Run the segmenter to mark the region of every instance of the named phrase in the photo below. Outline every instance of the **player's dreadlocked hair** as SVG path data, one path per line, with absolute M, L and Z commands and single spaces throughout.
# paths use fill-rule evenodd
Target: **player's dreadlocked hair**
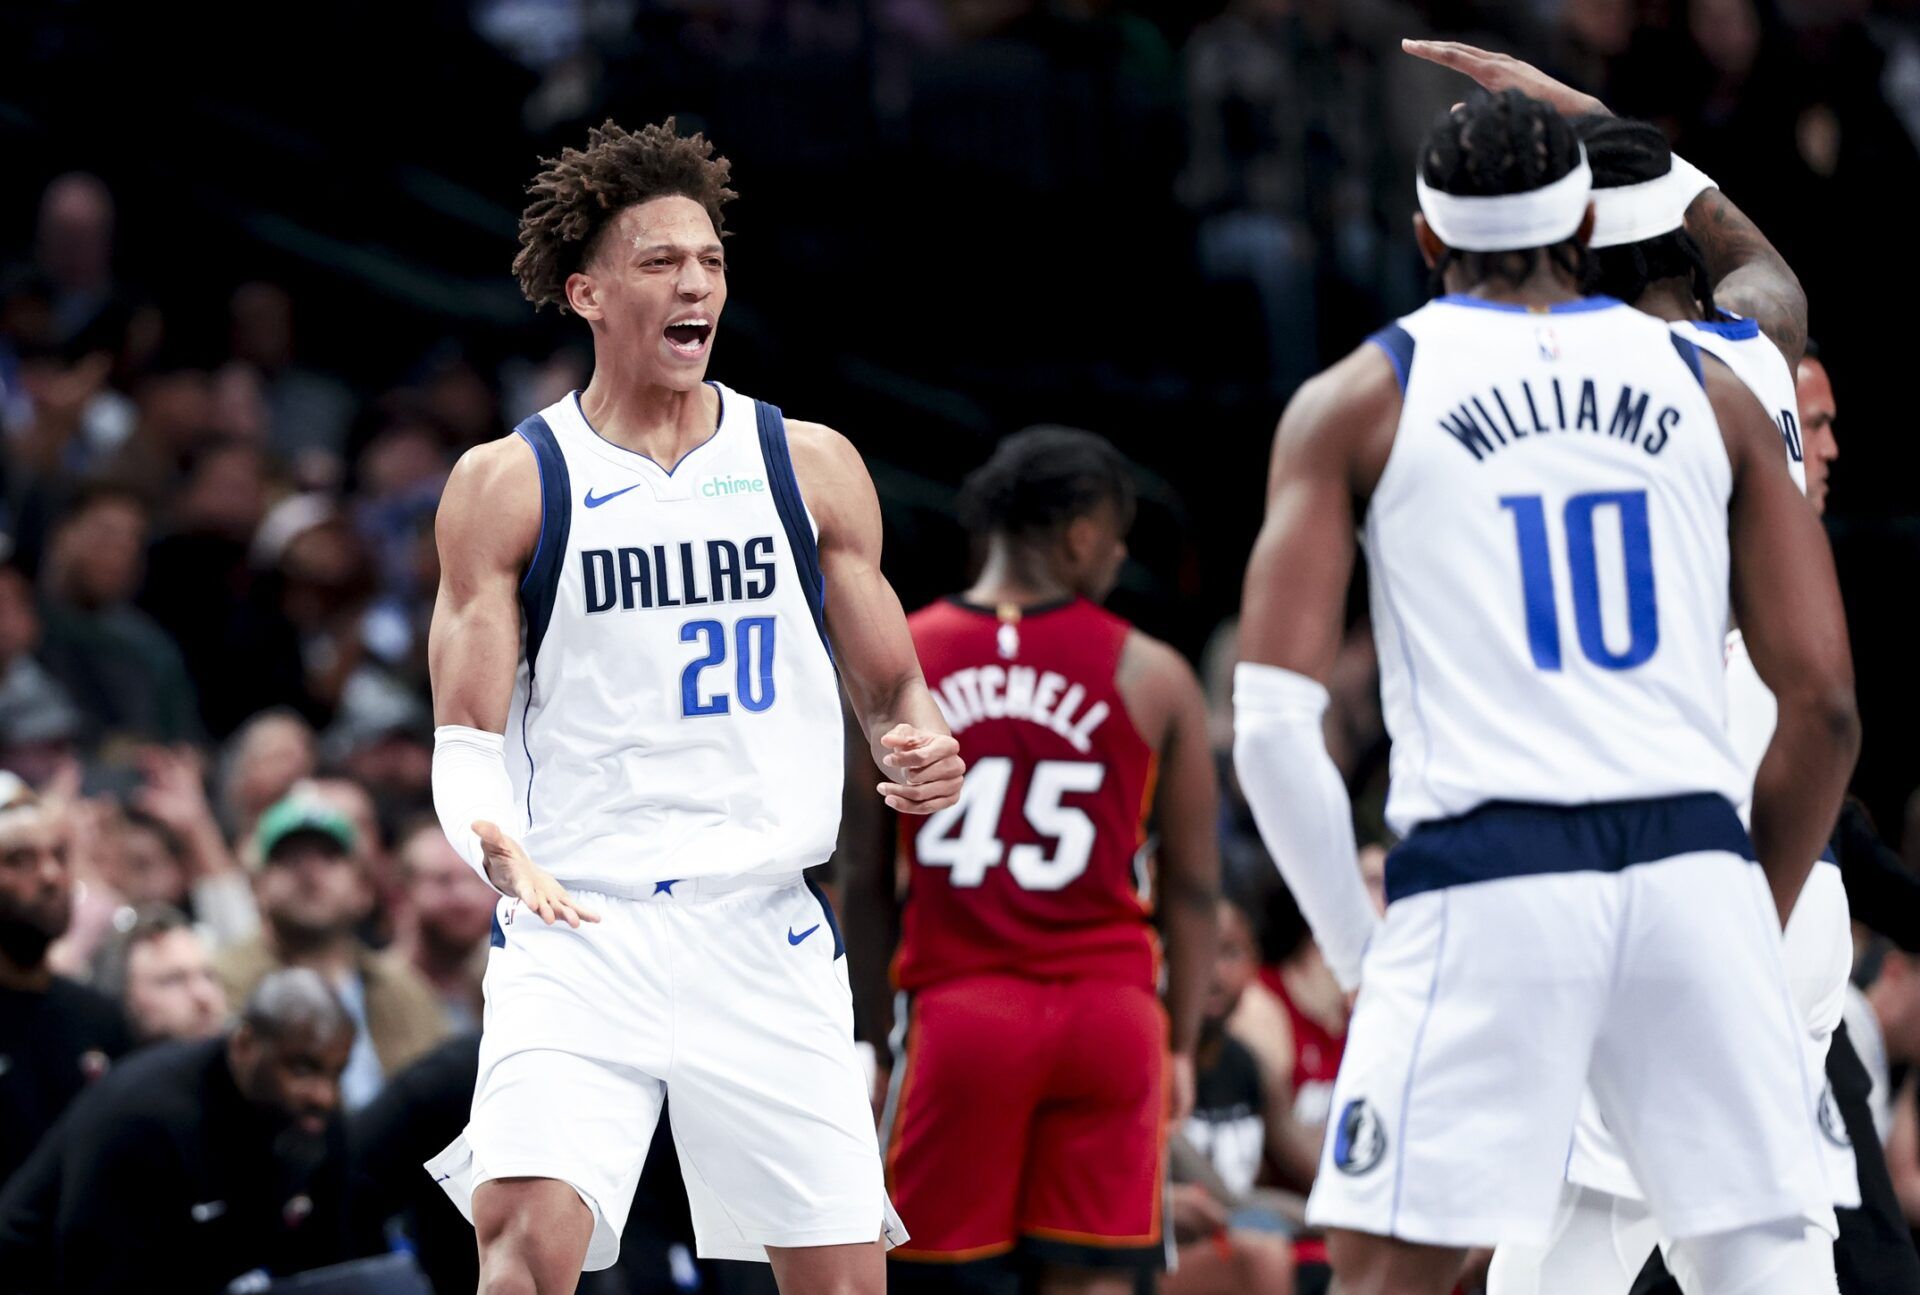
M 1030 427 L 1001 441 L 988 461 L 964 478 L 956 508 L 961 522 L 972 533 L 1027 537 L 1047 535 L 1093 511 L 1101 502 L 1111 502 L 1119 512 L 1123 531 L 1131 521 L 1135 505 L 1135 486 L 1126 460 L 1107 440 L 1088 432 L 1059 426 Z
M 532 198 L 522 214 L 519 227 L 520 250 L 512 266 L 526 297 L 538 307 L 550 304 L 566 310 L 565 282 L 593 256 L 602 233 L 623 209 L 666 195 L 682 195 L 704 206 L 717 232 L 724 234 L 722 206 L 738 195 L 728 187 L 731 163 L 713 155 L 712 144 L 701 134 L 678 137 L 674 117 L 631 133 L 610 120 L 590 131 L 586 149 L 565 148 L 557 159 L 543 159 L 543 168 L 527 189 Z
M 1573 172 L 1579 163 L 1579 144 L 1570 125 L 1551 107 L 1511 89 L 1497 93 L 1477 92 L 1447 113 L 1430 132 L 1420 154 L 1421 176 L 1432 189 L 1459 196 L 1500 196 L 1537 190 Z M 1432 270 L 1433 290 L 1438 293 L 1445 270 L 1455 264 L 1465 267 L 1474 282 L 1496 277 L 1519 283 L 1535 270 L 1539 249 L 1470 253 L 1450 248 Z M 1544 249 L 1554 262 L 1584 282 L 1587 271 L 1586 250 L 1574 239 Z
M 1651 284 L 1667 278 L 1685 278 L 1708 319 L 1715 315 L 1710 276 L 1700 248 L 1684 230 L 1676 230 L 1634 243 L 1589 250 L 1595 270 L 1593 289 L 1632 304 Z M 1577 119 L 1572 125 L 1586 149 L 1596 191 L 1657 179 L 1671 168 L 1671 148 L 1664 134 L 1653 124 L 1599 114 Z

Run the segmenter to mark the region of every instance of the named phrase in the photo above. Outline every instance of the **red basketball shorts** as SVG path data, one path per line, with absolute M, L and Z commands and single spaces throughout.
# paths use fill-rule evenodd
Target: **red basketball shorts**
M 886 1157 L 888 1188 L 912 1239 L 890 1259 L 953 1263 L 992 1258 L 1018 1248 L 1046 1262 L 1085 1267 L 1155 1266 L 1160 1261 L 1168 1037 L 1165 1013 L 1150 989 L 1098 980 L 1042 981 L 985 973 L 944 982 L 911 995 L 903 1059 L 894 1079 Z

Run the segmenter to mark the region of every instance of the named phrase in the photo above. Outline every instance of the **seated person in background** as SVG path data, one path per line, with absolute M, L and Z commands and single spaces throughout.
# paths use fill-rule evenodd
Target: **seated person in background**
M 407 961 L 433 988 L 455 1029 L 478 1031 L 480 1026 L 483 979 L 496 904 L 500 897 L 453 848 L 435 816 L 430 813 L 401 832 L 397 851 L 400 877 L 400 901 L 395 917 L 395 939 L 390 951 Z
M 96 954 L 92 982 L 95 988 L 119 1001 L 138 1041 L 205 1039 L 223 1032 L 229 1011 L 226 993 L 214 971 L 206 941 L 179 910 L 163 904 L 145 904 L 117 914 L 115 933 Z
M 1910 1070 L 1920 1059 L 1920 963 L 1911 955 L 1877 940 L 1861 963 L 1867 978 L 1864 991 L 1850 989 L 1844 1009 L 1845 1026 L 1872 1082 L 1869 1104 L 1875 1128 L 1885 1145 L 1889 1172 L 1909 1226 L 1920 1226 L 1920 1090 Z M 1904 1080 L 1895 1087 L 1892 1075 L 1905 1072 Z
M 1228 1033 L 1227 1022 L 1242 994 L 1257 982 L 1260 964 L 1251 919 L 1232 899 L 1219 902 L 1219 943 L 1207 992 L 1196 1059 L 1195 1108 L 1175 1137 L 1186 1140 L 1174 1153 L 1171 1219 L 1179 1248 L 1177 1268 L 1161 1281 L 1162 1295 L 1291 1295 L 1293 1260 L 1290 1244 L 1276 1229 L 1282 1220 L 1270 1210 L 1248 1202 L 1265 1164 L 1267 1145 L 1287 1119 L 1284 1096 L 1268 1089 L 1254 1055 Z M 1188 1150 L 1204 1158 L 1207 1170 L 1197 1181 L 1181 1181 Z
M 337 1116 L 340 1076 L 354 1039 L 353 1023 L 318 974 L 294 968 L 264 978 L 230 1036 L 161 1045 L 143 1051 L 82 1096 L 0 1194 L 0 1295 L 114 1295 L 153 1289 L 186 1295 L 215 1295 L 246 1274 L 285 1275 L 347 1259 L 344 1134 Z
M 260 937 L 223 951 L 215 964 L 231 998 L 243 999 L 268 972 L 280 966 L 304 966 L 321 973 L 357 1026 L 353 1053 L 342 1079 L 342 1105 L 352 1112 L 377 1094 L 384 1079 L 427 1051 L 447 1033 L 447 1023 L 433 990 L 403 961 L 368 948 L 354 933 L 373 901 L 371 887 L 355 856 L 355 829 L 339 811 L 315 798 L 296 792 L 262 814 L 255 833 L 255 889 L 265 927 Z
M 69 865 L 71 810 L 56 802 L 44 801 L 14 775 L 0 772 L 0 1184 L 27 1158 L 39 1138 L 89 1081 L 98 1078 L 131 1043 L 119 1006 L 96 991 L 54 974 L 48 962 L 49 947 L 68 929 L 72 912 L 72 881 Z

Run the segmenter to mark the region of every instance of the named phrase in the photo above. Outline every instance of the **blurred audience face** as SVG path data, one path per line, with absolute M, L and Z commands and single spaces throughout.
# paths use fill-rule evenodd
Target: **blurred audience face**
M 100 290 L 110 283 L 114 218 L 113 200 L 105 184 L 98 177 L 83 173 L 68 173 L 50 183 L 43 196 L 39 214 L 38 243 L 40 266 L 62 290 Z
M 136 1035 L 145 1040 L 188 1040 L 212 1037 L 222 1031 L 229 1009 L 202 937 L 189 927 L 176 927 L 134 944 L 128 949 L 123 1005 Z
M 437 824 L 414 830 L 402 845 L 400 854 L 406 901 L 413 915 L 422 941 L 445 956 L 479 948 L 490 934 L 497 895 L 456 853 Z
M 184 532 L 209 533 L 241 541 L 250 540 L 266 509 L 265 468 L 260 451 L 251 444 L 236 442 L 205 450 L 196 461 L 174 505 L 175 528 Z
M 147 518 L 144 508 L 130 496 L 104 495 L 95 497 L 60 521 L 54 531 L 48 557 L 48 582 L 56 597 L 77 606 L 92 609 L 115 607 L 130 602 L 140 583 L 147 532 Z
M 162 903 L 178 907 L 185 902 L 189 887 L 188 871 L 178 844 L 159 823 L 135 818 L 123 818 L 117 830 L 118 868 L 112 883 L 123 899 L 130 904 Z
M 369 444 L 359 459 L 359 477 L 364 493 L 373 498 L 392 497 L 413 489 L 442 481 L 448 472 L 449 466 L 438 432 L 424 422 L 401 421 L 380 432 Z
M 31 586 L 23 573 L 11 567 L 0 567 L 0 669 L 29 654 L 39 645 L 40 624 Z
M 374 574 L 364 546 L 345 518 L 334 517 L 301 531 L 288 542 L 278 565 L 284 580 L 283 609 L 288 619 L 298 628 L 314 633 L 329 628 L 336 617 L 361 605 L 374 589 Z
M 1218 943 L 1204 1006 L 1204 1019 L 1210 1027 L 1218 1027 L 1232 1014 L 1242 995 L 1258 976 L 1260 952 L 1247 918 L 1231 902 L 1221 901 L 1218 906 Z
M 241 836 L 251 831 L 253 823 L 265 809 L 283 797 L 298 782 L 312 775 L 316 763 L 313 730 L 304 720 L 290 713 L 268 712 L 250 719 L 231 739 L 228 771 L 224 780 L 223 801 Z
M 690 198 L 672 194 L 624 209 L 609 226 L 590 265 L 569 280 L 569 288 L 581 290 L 571 304 L 588 321 L 608 362 L 620 365 L 633 381 L 677 391 L 695 391 L 704 378 L 727 291 L 720 240 L 705 209 Z M 677 349 L 666 334 L 668 324 L 698 314 L 712 325 L 705 345 L 693 356 Z
M 262 912 L 281 939 L 304 943 L 325 941 L 349 933 L 371 908 L 371 892 L 359 862 L 337 840 L 318 832 L 299 832 L 285 839 L 261 865 L 254 883 Z
M 1881 1027 L 1889 1058 L 1897 1065 L 1910 1064 L 1920 1059 L 1920 967 L 1912 957 L 1897 950 L 1889 950 L 1884 957 L 1879 974 L 1866 992 Z
M 271 374 L 291 363 L 294 344 L 293 312 L 291 298 L 284 289 L 272 284 L 256 282 L 243 285 L 235 292 L 230 305 L 231 331 L 231 350 L 235 358 L 254 364 Z
M 1839 456 L 1835 427 L 1837 407 L 1829 375 L 1822 362 L 1813 356 L 1801 359 L 1796 376 L 1796 384 L 1808 497 L 1818 514 L 1825 514 L 1831 466 Z
M 255 445 L 264 444 L 269 436 L 271 416 L 260 371 L 249 363 L 231 362 L 220 367 L 213 375 L 210 386 L 212 429 L 222 435 Z
M 276 1037 L 263 1036 L 244 1024 L 236 1030 L 228 1048 L 237 1086 L 246 1098 L 310 1137 L 318 1137 L 339 1105 L 339 1079 L 351 1052 L 354 1037 L 351 1029 L 334 1031 L 297 1027 L 289 1028 Z
M 1688 13 L 1688 27 L 1695 43 L 1711 67 L 1727 80 L 1740 80 L 1751 70 L 1758 54 L 1761 35 L 1759 19 L 1751 0 L 1692 0 Z
M 69 856 L 71 831 L 67 814 L 55 806 L 42 803 L 0 812 L 0 955 L 20 970 L 40 968 L 52 943 L 67 931 L 72 919 L 73 899 Z
M 1589 52 L 1606 57 L 1615 57 L 1625 53 L 1631 41 L 1635 17 L 1631 0 L 1568 0 L 1562 11 L 1562 24 L 1578 44 Z
M 180 369 L 154 375 L 140 384 L 138 397 L 140 437 L 156 451 L 175 460 L 217 424 L 212 385 L 207 374 L 198 370 Z

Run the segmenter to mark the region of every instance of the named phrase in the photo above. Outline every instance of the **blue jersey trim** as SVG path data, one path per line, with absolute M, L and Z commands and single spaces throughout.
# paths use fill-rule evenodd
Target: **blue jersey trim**
M 671 468 L 664 467 L 650 455 L 618 444 L 601 435 L 593 426 L 585 414 L 580 391 L 573 391 L 570 395 L 582 423 L 602 443 L 615 450 L 642 460 L 659 469 L 669 478 L 695 454 L 716 439 L 725 420 L 725 396 L 718 384 L 710 380 L 705 383 L 714 388 L 719 404 L 719 412 L 714 429 L 707 437 L 687 451 Z
M 571 510 L 569 473 L 553 431 L 538 414 L 521 423 L 515 430 L 535 452 L 541 495 L 541 526 L 539 538 L 520 586 L 521 601 L 526 621 L 526 657 L 531 673 L 555 605 L 569 535 Z
M 1719 794 L 1703 793 L 1660 798 L 1564 806 L 1516 802 L 1490 802 L 1462 816 L 1422 824 L 1390 853 L 1385 867 L 1388 903 L 1432 890 L 1518 876 L 1574 872 L 1609 872 L 1697 852 L 1722 852 L 1753 860 L 1754 850 L 1733 806 Z
M 824 582 L 819 561 L 817 544 L 791 462 L 783 415 L 776 406 L 756 401 L 756 417 L 761 448 L 773 499 L 794 556 L 813 621 L 831 660 L 832 650 L 825 627 L 824 610 Z
M 1462 293 L 1450 293 L 1435 299 L 1440 303 L 1472 308 L 1492 310 L 1510 313 L 1542 313 L 1542 308 L 1517 303 L 1494 301 Z M 1552 303 L 1544 307 L 1544 313 L 1555 314 L 1579 313 L 1607 309 L 1624 304 L 1617 299 L 1602 293 L 1569 301 Z
M 810 873 L 802 873 L 806 885 L 820 905 L 834 941 L 834 958 L 844 957 L 845 947 L 840 926 L 829 899 Z
M 1750 340 L 1760 335 L 1758 320 L 1735 315 L 1728 314 L 1716 319 L 1691 321 L 1691 326 L 1732 340 Z
M 1366 340 L 1384 351 L 1393 365 L 1400 390 L 1405 395 L 1415 348 L 1414 338 L 1400 325 L 1396 323 L 1381 329 L 1369 336 Z
M 1686 363 L 1704 391 L 1705 382 L 1699 348 L 1695 343 L 1675 333 L 1669 333 L 1670 338 L 1676 351 Z

